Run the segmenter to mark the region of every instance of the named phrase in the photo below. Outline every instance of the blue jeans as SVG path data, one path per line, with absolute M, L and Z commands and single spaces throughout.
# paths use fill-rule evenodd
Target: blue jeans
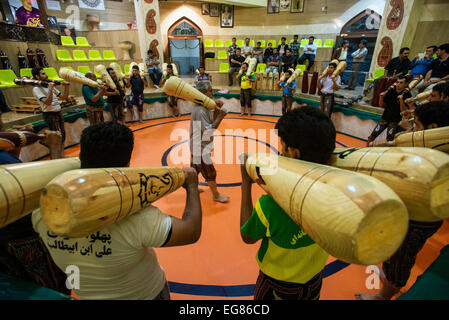
M 313 65 L 314 64 L 315 56 L 314 54 L 303 54 L 299 59 L 298 64 L 303 65 L 305 60 L 308 60 L 309 62 L 308 66 L 307 67 L 307 71 L 310 71 L 310 69 Z
M 159 85 L 160 81 L 162 77 L 162 73 L 160 69 L 153 69 L 149 68 L 148 71 L 148 73 L 150 77 L 155 85 Z

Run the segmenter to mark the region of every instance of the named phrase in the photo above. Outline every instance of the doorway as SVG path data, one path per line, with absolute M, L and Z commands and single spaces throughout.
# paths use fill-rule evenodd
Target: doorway
M 195 70 L 199 68 L 200 64 L 200 39 L 170 39 L 170 49 L 171 55 L 173 62 L 179 66 L 179 76 L 190 76 L 195 74 Z

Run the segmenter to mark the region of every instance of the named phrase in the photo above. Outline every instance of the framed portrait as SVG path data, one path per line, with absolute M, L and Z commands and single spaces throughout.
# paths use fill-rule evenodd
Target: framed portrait
M 291 9 L 291 0 L 280 0 L 280 11 L 283 12 L 289 12 Z
M 225 28 L 233 28 L 234 23 L 233 18 L 234 20 L 234 6 L 232 5 L 226 5 L 222 4 L 221 6 L 220 15 L 220 27 Z
M 210 10 L 209 5 L 209 3 L 204 3 L 201 5 L 202 11 L 202 15 L 209 15 Z
M 220 6 L 219 4 L 211 3 L 210 6 L 210 16 L 213 17 L 219 17 L 220 13 Z
M 280 11 L 280 0 L 267 0 L 267 10 L 268 14 L 279 13 Z
M 291 0 L 291 8 L 290 12 L 293 13 L 300 13 L 304 12 L 304 0 Z

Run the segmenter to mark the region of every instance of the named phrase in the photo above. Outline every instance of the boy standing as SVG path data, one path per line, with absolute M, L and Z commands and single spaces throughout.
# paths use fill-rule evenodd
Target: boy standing
M 333 73 L 337 67 L 336 63 L 331 62 L 328 66 L 328 73 L 324 76 L 320 75 L 318 82 L 318 88 L 321 90 L 320 109 L 328 114 L 330 118 L 333 110 L 334 100 L 334 92 L 339 90 L 341 83 L 341 79 L 339 75 L 333 77 Z
M 247 107 L 248 113 L 248 117 L 252 116 L 251 115 L 251 109 L 252 89 L 253 83 L 257 82 L 253 71 L 249 75 L 247 74 L 248 68 L 248 64 L 243 62 L 242 67 L 243 74 L 237 76 L 237 80 L 241 82 L 240 100 L 241 106 L 241 112 L 240 116 L 243 116 L 245 112 L 245 107 Z
M 290 111 L 293 103 L 293 94 L 296 89 L 297 84 L 295 79 L 289 84 L 288 85 L 287 81 L 292 75 L 293 74 L 291 70 L 287 70 L 285 73 L 285 81 L 281 82 L 279 85 L 282 89 L 283 87 L 282 108 L 282 113 L 283 115 L 289 111 Z
M 127 84 L 127 88 L 131 88 L 132 96 L 131 105 L 132 107 L 136 106 L 138 110 L 139 120 L 140 123 L 144 123 L 143 120 L 143 111 L 144 97 L 143 90 L 144 92 L 144 87 L 148 87 L 148 85 L 144 79 L 144 77 L 140 75 L 139 67 L 137 65 L 133 65 L 132 70 L 132 77 L 125 76 Z

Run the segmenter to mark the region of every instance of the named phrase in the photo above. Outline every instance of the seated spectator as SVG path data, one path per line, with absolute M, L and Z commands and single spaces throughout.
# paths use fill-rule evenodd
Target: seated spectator
M 232 38 L 232 43 L 229 47 L 227 52 L 228 56 L 228 60 L 230 64 L 231 62 L 231 56 L 235 55 L 237 47 L 238 48 L 239 48 L 236 43 L 236 37 Z
M 241 49 L 237 48 L 235 54 L 231 56 L 230 61 L 230 67 L 228 73 L 229 86 L 233 86 L 233 74 L 234 72 L 238 72 L 240 70 L 241 66 L 245 60 L 245 57 L 241 55 Z
M 300 43 L 298 40 L 298 35 L 294 35 L 293 43 L 292 41 L 289 45 L 289 48 L 294 59 L 294 69 L 296 66 L 298 61 L 300 48 Z
M 205 68 L 204 66 L 200 66 L 199 70 L 199 74 L 197 74 L 194 81 L 195 85 L 196 86 L 197 86 L 199 82 L 204 81 L 208 81 L 212 83 L 212 76 L 207 73 L 205 73 Z
M 298 62 L 300 65 L 304 64 L 304 60 L 308 60 L 307 72 L 308 70 L 309 72 L 314 63 L 317 49 L 317 44 L 314 43 L 314 36 L 310 36 L 309 38 L 309 42 L 304 46 L 304 52 L 302 56 L 300 57 Z
M 249 44 L 250 40 L 249 38 L 245 38 L 245 45 L 242 46 L 241 50 L 242 54 L 245 58 L 252 55 L 253 53 L 253 47 Z
M 286 54 L 281 58 L 281 70 L 282 72 L 286 72 L 288 69 L 296 67 L 295 66 L 295 60 L 291 53 L 291 51 L 288 47 L 286 50 Z
M 278 70 L 281 58 L 279 56 L 276 48 L 273 49 L 273 53 L 272 55 L 268 60 L 266 71 L 265 71 L 267 75 L 271 72 L 273 73 L 273 76 L 277 71 L 278 73 Z
M 422 58 L 419 58 L 419 55 L 416 55 L 414 59 L 410 62 L 410 66 L 411 70 L 410 73 L 412 74 L 413 78 L 417 78 L 420 75 L 425 76 L 430 68 L 430 66 L 433 60 L 434 60 L 433 56 L 438 48 L 435 46 L 430 46 L 426 48 L 426 52 Z
M 268 63 L 268 59 L 273 55 L 273 52 L 272 43 L 270 43 L 272 42 L 268 43 L 266 50 L 265 48 L 264 57 L 264 63 Z
M 448 102 L 442 101 L 433 101 L 426 104 L 419 106 L 415 109 L 414 118 L 414 131 L 418 131 L 442 127 L 449 126 L 449 106 Z
M 286 53 L 287 48 L 288 50 L 288 45 L 286 43 L 286 38 L 284 37 L 281 38 L 281 43 L 278 47 L 278 53 L 280 57 L 284 56 Z
M 417 85 L 411 92 L 414 97 L 421 91 L 432 89 L 436 84 L 442 80 L 445 80 L 449 78 L 449 43 L 447 43 L 442 45 L 438 48 L 437 53 L 438 59 L 432 61 L 430 68 L 425 77 L 423 82 Z
M 261 44 L 261 43 L 262 42 L 258 41 L 255 48 L 253 50 L 253 57 L 257 59 L 258 63 L 263 63 L 264 61 L 263 47 L 262 49 Z
M 147 54 L 149 55 L 145 58 L 145 62 L 148 68 L 148 73 L 153 82 L 155 88 L 159 88 L 160 81 L 162 77 L 162 72 L 159 66 L 160 62 L 158 58 L 153 54 L 152 50 L 148 50 Z

